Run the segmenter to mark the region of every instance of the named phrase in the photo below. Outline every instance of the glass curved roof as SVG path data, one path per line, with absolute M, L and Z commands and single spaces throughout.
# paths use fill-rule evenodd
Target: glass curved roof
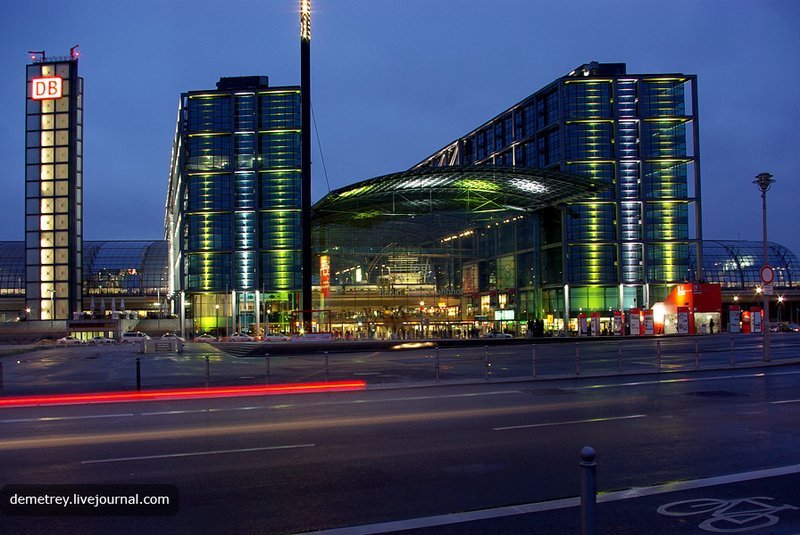
M 168 245 L 166 241 L 89 241 L 84 244 L 83 266 L 86 289 L 91 293 L 155 294 L 160 291 L 164 292 L 168 282 Z
M 754 288 L 760 284 L 760 269 L 763 264 L 763 243 L 755 241 L 727 241 L 703 240 L 703 269 L 705 281 L 712 283 L 718 283 L 724 288 Z M 773 242 L 768 242 L 768 259 L 775 272 L 775 287 L 796 288 L 800 287 L 800 263 L 796 255 L 786 247 Z M 697 265 L 693 247 L 690 251 L 690 262 L 692 266 Z
M 0 244 L 0 295 L 11 296 L 24 296 L 25 292 L 25 249 L 24 242 L 16 241 L 2 241 Z
M 168 245 L 166 241 L 84 241 L 83 265 L 84 287 L 87 293 L 133 295 L 166 293 L 168 285 L 167 269 L 168 265 Z M 0 296 L 24 296 L 25 288 L 25 244 L 21 241 L 2 241 L 0 245 Z
M 314 229 L 329 231 L 336 227 L 344 227 L 353 232 L 364 231 L 373 239 L 379 235 L 394 243 L 414 243 L 439 237 L 449 232 L 459 231 L 538 210 L 545 207 L 603 190 L 608 184 L 553 171 L 545 171 L 531 168 L 491 166 L 487 165 L 421 168 L 377 177 L 332 191 L 313 206 Z

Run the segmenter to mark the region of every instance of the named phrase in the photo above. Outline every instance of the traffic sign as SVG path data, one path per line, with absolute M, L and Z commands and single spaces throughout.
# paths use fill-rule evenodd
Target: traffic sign
M 762 283 L 762 293 L 765 295 L 773 295 L 773 285 L 764 283 L 763 285 Z
M 760 276 L 761 280 L 764 285 L 771 285 L 774 280 L 774 271 L 772 267 L 766 264 L 760 269 Z

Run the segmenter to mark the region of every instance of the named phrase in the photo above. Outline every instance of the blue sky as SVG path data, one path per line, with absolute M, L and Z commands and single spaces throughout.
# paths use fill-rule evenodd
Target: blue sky
M 704 231 L 706 239 L 761 239 L 760 197 L 752 181 L 760 171 L 772 172 L 777 181 L 768 196 L 770 238 L 800 254 L 796 204 L 800 198 L 800 109 L 799 100 L 800 2 L 761 0 L 563 0 L 555 3 L 526 0 L 313 0 L 312 99 L 327 171 L 327 180 L 315 138 L 314 201 L 332 189 L 378 175 L 403 170 L 570 70 L 588 61 L 627 62 L 629 72 L 680 72 L 698 74 Z M 50 55 L 66 55 L 71 46 L 80 44 L 80 71 L 85 80 L 85 239 L 161 239 L 170 149 L 180 92 L 214 87 L 219 76 L 268 75 L 272 85 L 299 85 L 298 6 L 295 0 L 141 0 L 134 2 L 115 0 L 30 1 L 0 0 L 0 110 L 0 156 L 5 194 L 0 212 L 0 240 L 23 240 L 24 158 L 24 72 L 29 50 L 45 50 Z

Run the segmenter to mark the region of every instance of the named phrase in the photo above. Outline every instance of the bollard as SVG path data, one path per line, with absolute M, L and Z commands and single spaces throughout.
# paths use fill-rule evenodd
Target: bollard
M 695 342 L 695 368 L 699 370 L 700 364 L 699 341 L 696 337 Z
M 618 369 L 619 373 L 623 373 L 623 366 L 622 347 L 622 343 L 618 341 Z
M 596 454 L 594 449 L 587 446 L 581 450 L 581 531 L 582 535 L 594 535 L 596 526 L 595 516 L 596 502 Z
M 140 357 L 136 357 L 136 390 L 139 391 L 141 390 L 141 361 Z
M 657 340 L 657 356 L 656 360 L 657 366 L 657 370 L 659 373 L 662 369 L 661 349 L 660 340 Z
M 488 348 L 488 346 L 485 346 L 485 380 L 489 382 L 490 376 L 490 369 L 489 371 L 490 366 Z
M 265 370 L 266 384 L 269 385 L 270 383 L 270 376 L 271 372 L 270 367 L 270 358 L 268 353 L 266 353 L 265 356 Z
M 576 375 L 580 375 L 580 347 L 578 343 L 575 344 L 576 358 Z
M 532 346 L 532 365 L 533 377 L 537 376 L 536 355 L 536 347 L 534 343 Z
M 730 368 L 735 366 L 734 344 L 734 338 L 732 334 L 730 336 L 730 359 L 729 364 Z
M 440 359 L 439 348 L 438 345 L 435 349 L 435 381 L 439 383 L 440 377 Z
M 329 356 L 328 351 L 324 351 L 325 369 L 325 378 L 326 382 L 329 382 Z
M 205 384 L 206 388 L 210 387 L 209 386 L 210 378 L 210 359 L 208 355 L 205 356 L 206 365 Z

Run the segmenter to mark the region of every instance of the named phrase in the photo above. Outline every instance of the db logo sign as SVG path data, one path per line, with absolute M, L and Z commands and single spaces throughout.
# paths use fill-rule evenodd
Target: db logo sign
M 31 82 L 31 98 L 34 100 L 41 100 L 58 99 L 62 97 L 62 77 L 44 77 L 42 78 L 34 78 Z

